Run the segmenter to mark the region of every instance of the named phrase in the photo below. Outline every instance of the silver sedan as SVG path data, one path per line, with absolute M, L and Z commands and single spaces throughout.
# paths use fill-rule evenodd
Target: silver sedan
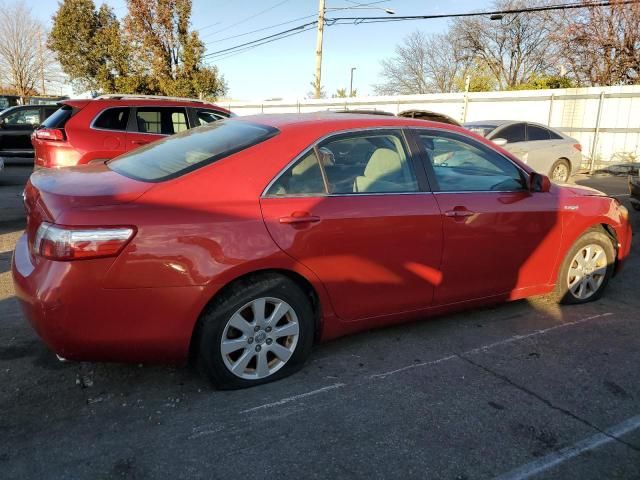
M 490 120 L 465 123 L 466 128 L 491 140 L 498 145 L 504 148 L 540 173 L 547 175 L 554 181 L 558 183 L 566 183 L 570 176 L 577 171 L 582 161 L 581 145 L 577 140 L 546 126 L 531 122 Z

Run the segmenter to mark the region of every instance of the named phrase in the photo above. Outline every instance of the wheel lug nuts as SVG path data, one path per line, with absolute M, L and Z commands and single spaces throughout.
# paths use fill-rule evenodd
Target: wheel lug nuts
M 261 346 L 260 345 L 256 345 L 255 350 L 256 352 L 260 352 L 261 348 Z
M 261 329 L 260 328 L 257 324 L 254 328 L 254 331 L 257 332 Z
M 267 338 L 269 339 L 266 339 L 266 344 L 269 345 L 272 343 L 272 339 L 271 338 Z
M 270 332 L 272 331 L 272 327 L 267 327 L 265 330 L 266 332 Z
M 249 337 L 247 341 L 247 343 L 251 344 L 252 342 L 253 344 L 254 339 L 253 337 Z

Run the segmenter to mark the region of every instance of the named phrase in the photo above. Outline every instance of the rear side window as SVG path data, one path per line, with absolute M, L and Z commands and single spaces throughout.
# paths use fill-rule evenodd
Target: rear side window
M 152 143 L 146 146 L 135 150 L 107 163 L 112 170 L 128 177 L 143 181 L 157 182 L 173 178 L 211 163 L 248 148 L 275 136 L 279 131 L 272 127 L 240 121 L 223 120 L 200 128 L 188 130 L 171 137 Z
M 94 129 L 95 128 L 110 130 L 118 130 L 122 131 L 126 130 L 129 116 L 129 108 L 126 107 L 122 108 L 110 108 L 103 111 L 96 119 L 93 124 Z
M 73 116 L 74 112 L 73 108 L 68 105 L 63 105 L 42 123 L 42 127 L 47 128 L 63 128 L 69 119 Z
M 492 139 L 503 138 L 509 143 L 514 143 L 521 142 L 525 141 L 525 123 L 515 123 L 517 124 L 510 125 L 500 130 L 496 133 L 492 135 Z
M 550 133 L 547 129 L 535 125 L 529 124 L 527 127 L 527 133 L 528 141 L 533 141 L 550 140 Z
M 174 108 L 158 108 L 152 107 L 150 108 L 137 108 L 136 115 L 137 131 L 140 133 L 146 133 L 166 135 L 172 135 L 184 131 L 188 129 L 186 113 L 185 109 L 180 107 Z

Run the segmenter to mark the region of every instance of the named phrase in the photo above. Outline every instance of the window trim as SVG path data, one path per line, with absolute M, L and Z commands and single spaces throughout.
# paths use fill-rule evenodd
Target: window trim
M 99 131 L 114 132 L 128 132 L 128 128 L 131 117 L 132 108 L 128 106 L 115 106 L 113 107 L 108 107 L 104 109 L 99 111 L 95 116 L 90 124 L 89 129 Z M 121 109 L 126 107 L 129 111 L 129 115 L 127 119 L 127 124 L 124 130 L 116 129 L 108 129 L 94 126 L 95 124 L 102 115 L 109 110 L 117 109 Z
M 518 190 L 470 190 L 448 191 L 441 190 L 429 154 L 419 141 L 420 132 L 428 132 L 435 135 L 443 133 L 459 137 L 466 140 L 472 145 L 479 145 L 480 149 L 490 150 L 491 152 L 507 161 L 515 167 L 520 173 L 525 184 L 528 184 L 530 173 L 528 172 L 510 158 L 498 151 L 486 145 L 467 134 L 447 129 L 439 129 L 415 127 L 411 127 L 407 129 L 414 137 L 417 147 L 420 151 L 421 158 L 434 194 L 485 193 L 501 194 L 506 193 L 515 193 L 530 192 L 526 187 Z
M 364 127 L 335 131 L 331 132 L 319 138 L 297 155 L 283 167 L 278 172 L 262 191 L 259 199 L 310 198 L 317 198 L 351 196 L 405 195 L 432 194 L 428 179 L 425 175 L 421 175 L 423 167 L 422 161 L 418 156 L 419 153 L 411 143 L 407 133 L 408 127 L 404 125 L 392 126 Z M 361 133 L 370 131 L 392 131 L 400 133 L 401 140 L 406 151 L 408 160 L 412 168 L 415 175 L 418 189 L 412 192 L 367 192 L 345 193 L 328 193 L 327 185 L 325 185 L 326 193 L 284 194 L 286 195 L 267 195 L 270 189 L 288 169 L 313 150 L 322 172 L 325 172 L 320 162 L 317 150 L 320 144 L 333 137 Z

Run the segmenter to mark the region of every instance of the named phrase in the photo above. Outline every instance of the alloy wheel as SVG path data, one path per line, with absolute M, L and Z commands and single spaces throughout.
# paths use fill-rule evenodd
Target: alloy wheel
M 607 270 L 607 257 L 603 247 L 597 244 L 590 244 L 581 248 L 575 255 L 570 263 L 567 278 L 567 282 L 568 288 L 575 298 L 582 300 L 588 299 L 596 293 L 602 285 L 606 276 Z
M 299 338 L 300 328 L 298 318 L 293 308 L 286 302 L 280 299 L 271 297 L 261 297 L 247 303 L 236 311 L 227 322 L 222 335 L 220 348 L 223 360 L 225 365 L 231 373 L 245 380 L 253 380 L 262 379 L 273 374 L 282 368 L 292 356 L 296 348 Z
M 569 176 L 568 166 L 564 163 L 559 163 L 553 168 L 552 175 L 552 180 L 557 182 L 562 183 L 566 182 Z

